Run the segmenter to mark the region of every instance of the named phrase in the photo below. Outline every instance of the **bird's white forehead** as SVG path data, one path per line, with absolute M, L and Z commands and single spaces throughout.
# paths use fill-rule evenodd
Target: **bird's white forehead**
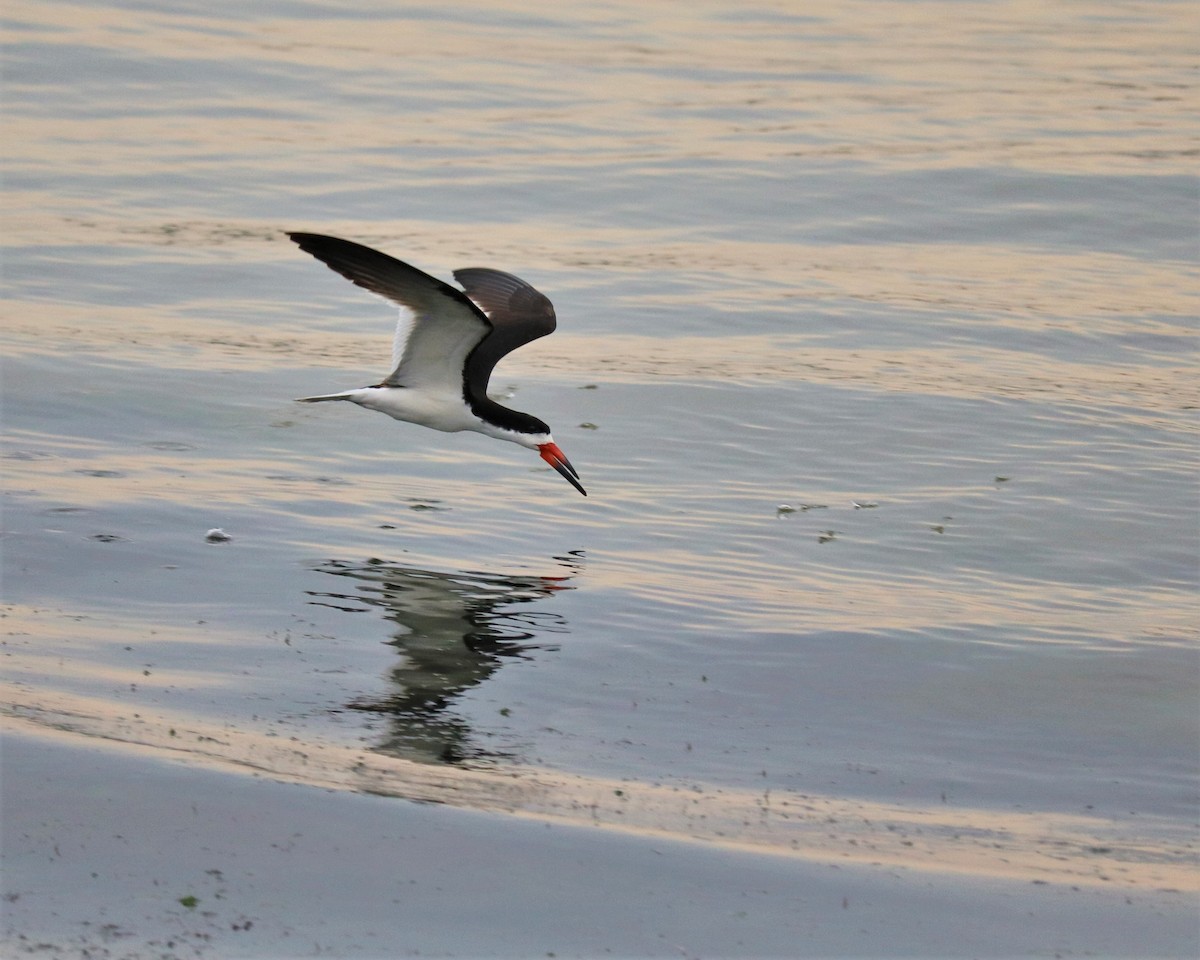
M 489 436 L 517 443 L 526 448 L 535 450 L 545 444 L 554 442 L 551 433 L 528 434 L 487 425 L 488 430 L 480 429 L 480 432 L 486 432 Z

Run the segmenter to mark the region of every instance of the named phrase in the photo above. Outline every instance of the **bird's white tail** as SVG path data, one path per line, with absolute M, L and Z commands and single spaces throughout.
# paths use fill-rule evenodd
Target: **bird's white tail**
M 340 400 L 351 400 L 360 391 L 356 390 L 351 390 L 334 394 L 296 398 L 296 402 L 305 402 L 307 403 Z

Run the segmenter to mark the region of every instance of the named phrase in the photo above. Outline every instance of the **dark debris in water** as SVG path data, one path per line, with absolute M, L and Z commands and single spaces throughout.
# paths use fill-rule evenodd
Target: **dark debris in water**
M 822 504 L 803 503 L 794 506 L 786 503 L 781 503 L 776 506 L 776 517 L 787 516 L 797 512 L 805 512 L 816 509 L 828 509 L 828 505 Z
M 308 482 L 332 485 L 350 485 L 350 481 L 340 477 L 316 476 L 284 475 L 267 475 L 265 479 L 275 481 L 290 483 L 303 483 Z
M 97 542 L 105 543 L 130 542 L 129 538 L 123 537 L 119 535 L 108 533 L 98 533 L 90 536 L 87 539 Z

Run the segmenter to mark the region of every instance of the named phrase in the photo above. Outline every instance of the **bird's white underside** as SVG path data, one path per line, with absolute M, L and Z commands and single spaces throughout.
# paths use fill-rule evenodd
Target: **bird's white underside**
M 416 424 L 444 432 L 471 431 L 536 450 L 541 445 L 554 442 L 551 433 L 537 434 L 518 433 L 486 422 L 478 418 L 463 399 L 460 377 L 458 391 L 419 387 L 365 387 L 317 397 L 300 398 L 307 402 L 326 400 L 345 400 L 385 414 L 395 419 Z

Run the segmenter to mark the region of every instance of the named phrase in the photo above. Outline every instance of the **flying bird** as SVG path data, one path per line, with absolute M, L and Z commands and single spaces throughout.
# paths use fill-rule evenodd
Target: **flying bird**
M 534 450 L 585 497 L 578 473 L 553 439 L 548 425 L 534 416 L 505 407 L 488 397 L 487 386 L 494 367 L 509 352 L 556 329 L 556 316 L 550 300 L 527 283 L 510 274 L 489 268 L 466 268 L 453 271 L 462 291 L 380 251 L 340 238 L 293 231 L 287 235 L 305 251 L 356 284 L 402 307 L 394 338 L 391 373 L 379 384 L 325 395 L 298 398 L 299 402 L 348 401 L 400 420 L 448 432 L 470 430 Z

